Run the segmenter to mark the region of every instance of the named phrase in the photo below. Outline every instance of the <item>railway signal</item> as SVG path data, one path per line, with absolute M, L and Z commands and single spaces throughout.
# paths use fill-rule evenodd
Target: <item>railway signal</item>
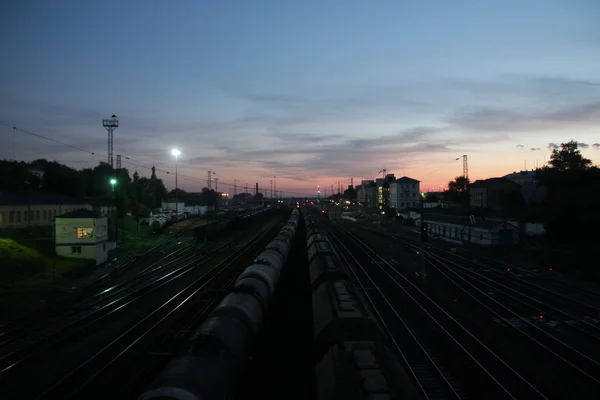
M 428 241 L 428 224 L 426 223 L 422 223 L 421 226 L 421 241 L 424 242 Z

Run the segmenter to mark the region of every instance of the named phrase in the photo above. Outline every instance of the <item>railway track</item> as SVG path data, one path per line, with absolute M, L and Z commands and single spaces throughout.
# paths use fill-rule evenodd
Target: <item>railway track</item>
M 548 310 L 549 306 L 532 298 L 526 294 L 483 276 L 477 272 L 448 261 L 438 256 L 426 253 L 427 259 L 437 271 L 484 309 L 488 316 L 498 323 L 498 328 L 507 330 L 512 343 L 516 346 L 516 340 L 523 341 L 522 348 L 527 350 L 532 358 L 545 365 L 552 365 L 552 368 L 546 369 L 542 377 L 537 368 L 528 360 L 524 363 L 521 357 L 507 354 L 525 375 L 547 388 L 547 392 L 559 398 L 597 398 L 600 394 L 600 367 L 598 346 L 598 330 L 596 326 L 565 323 L 558 329 L 553 318 L 560 310 L 556 309 Z
M 2 368 L 0 374 L 0 385 L 5 393 L 20 393 L 36 392 L 35 385 L 28 385 L 23 381 L 23 377 L 38 370 L 40 387 L 48 386 L 55 381 L 62 379 L 60 371 L 64 371 L 76 361 L 92 350 L 106 346 L 106 340 L 111 337 L 120 337 L 125 329 L 131 336 L 131 325 L 140 329 L 141 325 L 147 326 L 150 315 L 156 318 L 157 314 L 153 311 L 163 310 L 173 304 L 191 289 L 188 281 L 192 280 L 197 285 L 203 280 L 214 281 L 209 275 L 203 274 L 198 277 L 199 266 L 221 255 L 225 250 L 232 251 L 236 249 L 229 242 L 214 249 L 212 253 L 201 256 L 185 253 L 169 260 L 172 265 L 166 268 L 156 266 L 146 268 L 149 274 L 142 280 L 128 279 L 122 291 L 110 299 L 102 299 L 97 304 L 93 301 L 86 302 L 88 306 L 95 304 L 96 308 L 81 309 L 72 316 L 73 320 L 69 321 L 63 329 L 59 329 L 48 335 L 37 338 L 23 347 L 5 355 L 2 359 Z M 52 360 L 64 359 L 66 365 L 57 364 L 56 371 L 51 371 Z M 179 289 L 177 294 L 164 303 L 165 296 Z M 241 252 L 246 248 L 243 244 L 238 246 Z M 146 310 L 153 310 L 152 314 L 144 315 Z M 212 268 L 210 273 L 215 274 L 217 270 Z
M 506 284 L 519 288 L 518 294 L 528 298 L 527 300 L 544 304 L 544 306 L 563 316 L 559 319 L 568 320 L 580 320 L 592 330 L 596 331 L 600 330 L 600 325 L 597 323 L 591 323 L 590 320 L 600 318 L 600 308 L 581 299 L 562 293 L 557 292 L 543 285 L 513 273 L 514 269 L 510 267 L 503 266 L 504 269 L 490 268 L 488 264 L 475 261 L 438 249 L 429 247 L 426 252 L 432 257 L 435 257 L 460 268 L 465 271 L 470 270 L 477 274 L 480 278 L 489 280 L 492 283 L 499 285 Z
M 435 399 L 458 398 L 485 398 L 489 399 L 524 398 L 533 399 L 546 397 L 476 336 L 430 297 L 415 283 L 380 256 L 352 233 L 338 225 L 333 236 L 357 280 L 396 344 L 397 350 L 406 363 L 425 398 Z
M 131 354 L 147 346 L 166 329 L 192 329 L 191 322 L 198 323 L 220 301 L 221 288 L 232 282 L 251 257 L 262 247 L 272 232 L 273 227 L 269 226 L 256 235 L 236 251 L 195 279 L 153 311 L 109 343 L 82 362 L 40 395 L 37 399 L 105 398 L 115 395 L 115 386 L 113 380 L 116 376 L 120 376 L 124 369 L 128 371 L 132 369 L 132 365 L 122 365 Z M 167 323 L 171 319 L 189 323 L 182 325 Z M 214 290 L 217 286 L 220 290 Z M 106 385 L 107 381 L 112 385 Z
M 165 250 L 179 241 L 181 236 L 190 227 L 186 226 L 175 228 L 169 232 L 162 238 L 151 248 L 139 250 L 128 256 L 107 273 L 91 284 L 71 292 L 66 296 L 51 302 L 51 303 L 31 313 L 10 321 L 0 324 L 0 346 L 3 346 L 11 335 L 18 334 L 19 331 L 27 331 L 39 324 L 42 320 L 55 317 L 76 302 L 87 298 L 104 286 L 122 277 L 127 274 L 135 267 L 155 262 L 163 257 Z
M 130 277 L 124 281 L 106 289 L 100 291 L 90 298 L 65 310 L 53 320 L 46 319 L 39 330 L 32 332 L 18 330 L 10 335 L 13 339 L 1 345 L 2 356 L 0 356 L 0 374 L 14 367 L 27 360 L 38 350 L 55 345 L 68 339 L 74 335 L 84 332 L 100 322 L 118 312 L 123 312 L 137 301 L 143 300 L 147 296 L 184 275 L 201 264 L 208 261 L 222 250 L 229 246 L 234 242 L 227 242 L 208 249 L 204 249 L 204 255 L 195 254 L 198 250 L 197 246 L 189 246 L 173 253 L 169 254 L 159 261 L 147 267 L 140 273 Z
M 459 320 L 484 340 L 489 340 L 490 346 L 549 398 L 598 398 L 600 394 L 599 380 L 600 374 L 600 352 L 598 345 L 600 334 L 597 321 L 593 316 L 598 315 L 598 309 L 576 298 L 558 293 L 507 270 L 506 266 L 495 268 L 431 246 L 426 246 L 425 255 L 429 266 L 428 279 L 432 294 L 439 299 L 447 302 L 449 297 L 462 300 L 457 304 L 445 303 L 456 312 Z M 399 240 L 413 252 L 422 252 L 422 246 L 412 241 L 405 241 L 397 236 L 387 235 L 390 239 Z
M 554 292 L 563 294 L 563 295 L 600 305 L 600 288 L 596 287 L 592 285 L 583 283 L 575 284 L 567 277 L 555 272 L 550 269 L 541 271 L 537 269 L 519 267 L 505 262 L 484 257 L 479 263 L 497 270 L 509 271 L 529 275 L 540 281 L 540 284 Z

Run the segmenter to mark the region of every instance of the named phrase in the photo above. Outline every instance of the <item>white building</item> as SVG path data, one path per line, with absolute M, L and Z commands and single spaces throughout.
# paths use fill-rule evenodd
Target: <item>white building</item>
M 162 211 L 165 212 L 168 210 L 172 210 L 173 212 L 178 211 L 179 213 L 183 213 L 185 209 L 185 202 L 176 200 L 171 200 L 169 201 L 162 201 Z
M 85 210 L 76 210 L 56 217 L 55 222 L 55 237 L 56 253 L 60 256 L 72 258 L 92 259 L 96 261 L 96 266 L 107 260 L 109 247 L 108 238 L 108 223 L 107 218 L 97 211 Z
M 41 192 L 31 192 L 18 194 L 0 195 L 0 228 L 24 228 L 34 226 L 51 226 L 53 221 L 56 216 L 76 210 L 83 209 L 91 209 L 90 205 L 83 201 L 79 201 L 63 195 L 53 193 Z
M 421 199 L 420 186 L 420 181 L 404 176 L 390 183 L 390 195 L 389 202 L 391 207 L 397 210 L 401 210 L 409 208 L 419 208 Z
M 425 213 L 423 217 L 424 221 L 428 224 L 429 234 L 432 238 L 438 237 L 444 240 L 454 242 L 469 242 L 481 245 L 488 246 L 503 244 L 509 245 L 518 243 L 520 238 L 519 230 L 517 226 L 511 222 L 493 219 L 485 219 L 477 218 L 472 220 L 467 217 L 441 214 L 429 214 Z
M 538 186 L 536 179 L 537 170 L 533 170 L 529 171 L 512 172 L 514 173 L 506 175 L 503 178 L 513 181 L 521 186 L 521 192 L 525 201 L 529 203 L 533 203 L 542 201 L 546 198 L 547 192 L 547 188 Z

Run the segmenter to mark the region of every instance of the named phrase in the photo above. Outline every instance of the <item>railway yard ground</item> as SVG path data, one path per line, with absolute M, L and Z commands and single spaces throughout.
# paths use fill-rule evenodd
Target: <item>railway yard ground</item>
M 68 269 L 62 273 L 55 272 L 51 269 L 14 282 L 4 282 L 0 287 L 0 323 L 11 320 L 18 316 L 32 312 L 60 299 L 71 295 L 74 291 L 78 291 L 110 274 L 115 270 L 126 264 L 127 273 L 133 273 L 136 268 L 144 263 L 131 263 L 131 258 L 150 251 L 145 257 L 150 259 L 154 255 L 159 255 L 158 251 L 152 252 L 152 249 L 159 248 L 165 252 L 172 251 L 183 243 L 186 243 L 194 239 L 190 235 L 190 227 L 203 225 L 211 222 L 204 219 L 191 219 L 174 224 L 161 234 L 148 237 L 143 240 L 137 240 L 135 244 L 131 243 L 125 247 L 118 247 L 110 253 L 109 261 L 97 266 L 85 260 L 69 259 L 56 257 Z
M 427 242 L 424 249 L 417 236 L 409 232 L 339 220 L 333 221 L 331 231 L 375 278 L 374 282 L 388 299 L 392 299 L 397 317 L 408 324 L 414 320 L 414 334 L 420 341 L 443 378 L 462 391 L 454 394 L 460 398 L 467 393 L 472 398 L 543 398 L 570 399 L 597 398 L 600 394 L 600 292 L 593 285 L 578 283 L 572 279 L 565 280 L 548 270 L 534 270 L 485 257 L 478 253 L 461 251 L 459 245 L 439 241 Z M 421 316 L 415 316 L 415 307 L 421 308 Z M 489 394 L 495 388 L 497 395 Z
M 327 218 L 314 207 L 306 205 L 277 280 L 240 378 L 228 381 L 227 388 L 235 383 L 236 391 L 227 397 L 242 400 L 265 398 L 338 400 L 379 399 L 598 399 L 600 390 L 600 288 L 544 270 L 534 270 L 488 257 L 453 244 L 434 240 L 423 245 L 412 231 Z M 144 399 L 160 398 L 161 390 L 147 391 L 177 354 L 181 354 L 191 334 L 209 318 L 221 299 L 237 285 L 238 275 L 258 259 L 259 252 L 275 237 L 290 214 L 286 212 L 267 212 L 244 224 L 217 234 L 190 234 L 190 226 L 169 232 L 158 246 L 123 257 L 108 270 L 86 278 L 89 286 L 31 315 L 0 326 L 0 388 L 4 398 L 134 399 L 144 393 Z M 167 386 L 181 387 L 202 399 L 221 399 L 216 383 L 206 391 L 176 369 L 175 378 L 162 377 Z M 197 370 L 192 377 L 208 376 Z
M 102 272 L 102 276 L 89 276 L 81 280 L 86 286 L 28 315 L 3 324 L 0 339 L 0 386 L 3 398 L 136 398 L 134 391 L 141 391 L 170 359 L 180 338 L 196 325 L 223 295 L 234 279 L 276 232 L 287 217 L 286 213 L 267 213 L 253 217 L 246 224 L 212 234 L 205 240 L 194 240 L 194 224 L 173 226 L 157 246 L 137 252 Z M 102 392 L 110 386 L 110 393 Z

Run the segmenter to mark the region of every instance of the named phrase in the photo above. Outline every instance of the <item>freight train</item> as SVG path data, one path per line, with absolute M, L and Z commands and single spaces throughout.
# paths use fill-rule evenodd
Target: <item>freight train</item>
M 140 400 L 159 399 L 198 399 L 207 400 L 227 398 L 231 394 L 240 378 L 250 357 L 252 343 L 258 332 L 292 247 L 298 227 L 301 222 L 300 213 L 294 209 L 289 219 L 279 233 L 254 260 L 253 264 L 246 268 L 237 279 L 232 290 L 211 313 L 191 338 L 184 352 L 172 360 L 162 373 L 157 377 L 148 390 L 139 397 Z
M 417 398 L 414 386 L 399 363 L 396 356 L 387 345 L 389 339 L 376 321 L 366 299 L 362 297 L 356 287 L 347 267 L 337 253 L 326 232 L 316 221 L 320 217 L 305 215 L 307 248 L 312 295 L 316 366 L 315 371 L 317 399 L 340 400 L 348 400 L 372 398 L 398 399 L 403 398 Z
M 174 223 L 186 219 L 186 215 L 182 213 L 179 214 L 171 213 L 169 214 L 160 214 L 153 216 L 149 218 L 149 224 L 152 230 L 152 232 L 157 233 L 163 232 L 165 228 Z

